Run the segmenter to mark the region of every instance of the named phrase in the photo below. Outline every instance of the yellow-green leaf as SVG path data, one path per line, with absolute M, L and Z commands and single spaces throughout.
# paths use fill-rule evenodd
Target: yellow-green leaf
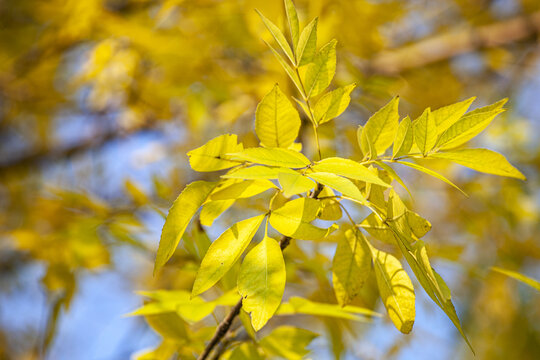
M 272 188 L 277 188 L 271 181 L 263 179 L 258 179 L 256 180 L 248 180 L 232 184 L 218 189 L 210 195 L 210 199 L 214 201 L 219 200 L 227 200 L 252 197 Z
M 319 228 L 309 223 L 315 220 L 320 208 L 320 201 L 310 198 L 299 198 L 286 203 L 281 207 L 271 212 L 269 220 L 271 225 L 282 234 L 294 238 L 308 240 L 317 240 L 327 236 L 337 228 L 334 225 L 327 229 Z
M 203 181 L 196 181 L 186 186 L 186 187 L 174 202 L 168 213 L 162 232 L 160 241 L 156 257 L 154 269 L 154 275 L 158 272 L 161 267 L 170 259 L 179 243 L 191 219 L 200 207 L 207 199 L 209 195 L 217 184 Z
M 391 101 L 379 110 L 369 118 L 362 131 L 369 140 L 375 149 L 377 154 L 371 154 L 372 159 L 377 155 L 384 153 L 394 140 L 399 121 L 399 113 L 398 111 L 399 97 L 394 97 Z M 364 154 L 368 154 L 370 151 L 368 142 L 364 138 L 360 137 L 360 143 L 361 149 Z
M 412 123 L 409 116 L 407 116 L 399 123 L 398 127 L 394 141 L 392 159 L 403 155 L 407 155 L 410 151 L 414 142 L 414 135 Z
M 301 123 L 298 113 L 286 96 L 280 89 L 277 83 L 272 90 L 268 94 L 264 96 L 262 100 L 258 105 L 256 110 L 255 131 L 263 146 L 272 148 L 275 147 L 288 148 L 294 141 L 298 135 Z
M 491 270 L 492 270 L 510 277 L 515 279 L 537 290 L 538 291 L 540 291 L 540 282 L 517 272 L 497 267 L 492 267 Z
M 290 326 L 281 326 L 276 328 L 268 335 L 261 339 L 259 343 L 265 352 L 289 360 L 301 360 L 310 352 L 306 348 L 314 338 L 319 335 L 307 330 Z
M 195 280 L 192 292 L 193 297 L 207 290 L 219 281 L 236 262 L 249 244 L 266 215 L 260 215 L 238 222 L 224 232 L 212 243 L 203 259 Z
M 375 174 L 367 168 L 359 163 L 353 160 L 336 157 L 332 157 L 321 160 L 315 163 L 311 168 L 316 172 L 324 172 L 331 173 L 353 179 L 375 184 L 382 186 L 387 188 L 391 186 L 382 180 Z
M 312 163 L 303 154 L 293 150 L 278 148 L 248 148 L 241 152 L 229 154 L 232 159 L 254 163 L 271 166 L 294 168 L 301 168 L 309 165 Z
M 296 48 L 296 58 L 298 66 L 302 66 L 312 62 L 316 52 L 317 34 L 317 30 L 318 18 L 316 17 L 303 29 L 301 34 L 299 38 L 298 44 Z
M 279 182 L 283 190 L 284 197 L 290 197 L 294 195 L 306 192 L 314 188 L 316 184 L 308 178 L 300 174 L 295 172 L 296 173 L 280 173 L 278 176 Z
M 449 149 L 457 147 L 465 143 L 473 138 L 486 128 L 497 115 L 505 110 L 497 106 L 486 111 L 474 111 L 465 115 L 441 134 L 437 142 L 436 147 L 439 149 Z
M 356 86 L 356 84 L 349 84 L 351 85 L 344 86 L 329 92 L 320 98 L 314 107 L 314 112 L 315 122 L 318 124 L 322 124 L 335 118 L 345 111 L 351 101 L 350 94 Z
M 271 34 L 280 47 L 287 56 L 291 62 L 291 63 L 295 63 L 293 54 L 289 44 L 283 34 L 277 26 L 268 19 L 260 12 L 257 9 L 256 11 L 261 18 L 264 24 Z
M 325 90 L 330 84 L 336 71 L 336 47 L 337 41 L 333 40 L 321 48 L 314 58 L 312 63 L 308 64 L 305 73 L 304 83 L 307 97 L 310 98 L 316 96 Z
M 292 0 L 284 0 L 284 3 L 290 31 L 293 47 L 295 50 L 299 41 L 299 22 L 297 13 L 296 9 Z
M 338 318 L 350 320 L 366 322 L 373 316 L 380 317 L 380 314 L 370 309 L 349 305 L 343 306 L 336 304 L 324 303 L 312 301 L 301 297 L 291 297 L 288 302 L 281 304 L 276 313 L 276 315 L 284 316 L 291 315 L 300 314 Z
M 445 177 L 442 175 L 432 170 L 420 165 L 416 163 L 409 162 L 403 161 L 397 161 L 397 163 L 404 165 L 419 171 L 423 172 L 440 180 L 444 182 L 453 187 L 459 191 L 464 195 L 468 197 L 468 195 L 460 188 Z
M 222 178 L 229 179 L 243 179 L 247 180 L 264 179 L 278 179 L 278 175 L 281 173 L 296 173 L 295 171 L 288 168 L 278 167 L 271 167 L 259 165 L 254 165 L 254 166 L 238 168 L 232 170 L 226 174 L 221 176 Z
M 332 277 L 334 290 L 337 299 L 340 305 L 344 306 L 350 303 L 356 296 L 369 276 L 371 268 L 371 261 L 370 250 L 367 244 L 367 241 L 362 233 L 356 229 L 350 229 L 345 232 L 345 236 L 340 238 L 333 260 L 332 267 Z
M 203 207 L 199 216 L 199 219 L 202 225 L 207 226 L 212 226 L 213 223 L 219 216 L 233 205 L 235 201 L 233 198 L 229 200 L 220 200 L 207 202 Z
M 430 108 L 427 108 L 418 119 L 415 120 L 413 124 L 414 128 L 414 137 L 415 143 L 419 149 L 421 153 L 425 156 L 432 150 L 435 145 L 437 141 L 437 134 L 435 122 L 431 114 Z
M 243 145 L 237 143 L 237 136 L 233 134 L 226 134 L 217 137 L 209 141 L 204 145 L 187 153 L 192 170 L 203 172 L 216 171 L 232 167 L 238 165 L 238 162 L 230 161 L 226 155 L 227 153 L 240 152 L 243 150 Z
M 449 160 L 456 163 L 480 172 L 496 175 L 517 178 L 517 179 L 526 180 L 525 176 L 521 172 L 511 165 L 503 155 L 493 151 L 485 149 L 463 149 L 432 154 L 430 157 Z
M 416 213 L 409 210 L 406 214 L 408 223 L 414 235 L 418 238 L 422 238 L 425 234 L 431 230 L 431 223 Z
M 380 295 L 386 308 L 390 318 L 398 330 L 407 335 L 412 329 L 415 318 L 415 295 L 413 286 L 411 281 L 398 259 L 387 253 L 372 248 L 372 254 L 375 272 Z
M 266 237 L 247 254 L 242 263 L 238 277 L 238 290 L 243 299 L 243 308 L 246 312 L 251 313 L 251 322 L 255 331 L 260 330 L 274 314 L 281 302 L 285 286 L 286 278 L 285 265 L 280 247 L 276 240 Z
M 376 214 L 372 213 L 367 217 L 363 220 L 360 226 L 367 231 L 370 235 L 379 240 L 389 244 L 394 244 L 395 240 L 392 232 L 387 225 L 382 222 Z
M 437 109 L 437 110 L 432 111 L 432 116 L 435 122 L 437 129 L 437 133 L 440 134 L 451 126 L 458 121 L 467 110 L 475 99 L 477 97 L 471 97 L 469 99 Z
M 348 179 L 332 173 L 326 172 L 318 172 L 312 173 L 305 174 L 314 180 L 339 192 L 344 196 L 348 197 L 362 204 L 366 203 L 366 200 L 354 183 Z
M 321 207 L 318 216 L 321 220 L 334 221 L 341 219 L 342 215 L 342 211 L 339 203 L 337 199 L 332 198 L 335 194 L 332 189 L 328 187 L 324 187 L 319 196 Z
M 271 50 L 276 58 L 291 80 L 292 80 L 299 92 L 305 96 L 304 90 L 297 73 L 296 72 L 281 56 L 274 47 L 270 45 L 270 44 L 263 40 L 265 43 Z

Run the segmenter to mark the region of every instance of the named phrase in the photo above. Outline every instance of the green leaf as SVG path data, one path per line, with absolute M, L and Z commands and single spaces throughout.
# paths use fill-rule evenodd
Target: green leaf
M 337 299 L 340 305 L 344 306 L 350 303 L 356 296 L 364 284 L 368 277 L 371 269 L 371 263 L 370 250 L 367 244 L 367 241 L 362 233 L 356 229 L 350 229 L 345 232 L 345 236 L 340 238 L 333 260 L 332 267 L 332 277 L 334 290 Z
M 437 133 L 440 134 L 451 126 L 458 121 L 467 110 L 476 98 L 477 97 L 471 97 L 469 99 L 437 109 L 431 113 L 436 125 L 437 129 Z
M 309 223 L 315 219 L 320 208 L 319 201 L 311 198 L 300 198 L 289 201 L 281 207 L 271 212 L 269 220 L 270 224 L 278 231 L 282 234 L 296 239 L 313 240 L 317 240 L 327 236 L 337 228 L 334 225 L 327 229 L 319 228 Z
M 307 98 L 310 98 L 316 96 L 325 90 L 330 84 L 336 71 L 336 47 L 337 41 L 333 40 L 321 48 L 319 52 L 315 56 L 312 63 L 308 64 L 306 69 L 304 82 Z
M 303 154 L 293 150 L 278 148 L 248 148 L 241 152 L 229 154 L 233 159 L 243 161 L 265 165 L 292 168 L 304 168 L 312 163 Z
M 302 85 L 301 84 L 297 73 L 293 69 L 281 56 L 274 47 L 270 45 L 270 44 L 263 40 L 265 43 L 271 50 L 284 70 L 285 70 L 290 79 L 292 80 L 299 92 L 305 96 L 304 90 Z
M 297 111 L 285 95 L 276 84 L 270 93 L 263 97 L 262 101 L 258 105 L 256 110 L 255 131 L 263 146 L 271 148 L 275 147 L 288 148 L 294 141 L 297 138 L 301 123 L 301 121 Z
M 329 92 L 320 98 L 314 107 L 314 112 L 315 122 L 320 125 L 337 117 L 345 111 L 350 102 L 350 94 L 356 86 L 356 84 L 352 84 L 339 88 Z
M 415 120 L 413 124 L 414 128 L 414 139 L 415 143 L 418 147 L 421 153 L 425 156 L 432 150 L 435 145 L 437 141 L 437 134 L 435 122 L 431 114 L 430 108 L 427 108 L 417 120 Z
M 226 134 L 217 137 L 209 141 L 204 145 L 187 153 L 189 157 L 190 166 L 196 171 L 203 172 L 216 171 L 232 167 L 238 165 L 238 162 L 230 161 L 226 155 L 227 153 L 240 152 L 243 150 L 243 145 L 237 143 L 237 136 L 233 134 Z
M 449 149 L 457 147 L 465 143 L 473 138 L 486 128 L 497 115 L 505 110 L 497 107 L 496 107 L 486 111 L 474 111 L 464 116 L 442 133 L 437 141 L 436 147 L 439 149 Z
M 366 204 L 366 200 L 354 183 L 348 179 L 332 173 L 326 172 L 307 173 L 306 175 L 314 180 L 339 192 L 343 195 L 362 204 Z
M 197 181 L 187 185 L 186 187 L 174 202 L 168 213 L 165 223 L 162 230 L 161 237 L 156 257 L 154 269 L 154 275 L 160 270 L 173 254 L 177 247 L 191 219 L 195 214 L 199 208 L 207 199 L 209 195 L 217 184 L 203 181 Z
M 399 121 L 399 115 L 398 111 L 399 97 L 394 97 L 391 101 L 379 110 L 369 118 L 362 131 L 374 147 L 377 154 L 372 154 L 371 158 L 377 157 L 375 155 L 383 154 L 392 143 L 394 140 Z M 360 137 L 360 143 L 361 149 L 364 154 L 369 153 L 369 145 L 365 138 Z
M 243 299 L 243 309 L 247 312 L 251 313 L 251 322 L 255 331 L 260 330 L 274 314 L 281 302 L 285 287 L 286 277 L 285 265 L 280 247 L 276 240 L 266 237 L 246 255 L 242 264 L 238 278 L 238 290 Z
M 301 360 L 310 352 L 306 348 L 311 342 L 318 335 L 310 331 L 290 326 L 280 326 L 272 331 L 270 334 L 261 339 L 259 343 L 263 348 L 265 352 L 274 355 L 290 360 Z
M 298 66 L 303 66 L 308 64 L 313 61 L 316 52 L 317 36 L 317 30 L 318 18 L 314 18 L 302 31 L 298 43 L 296 47 L 296 58 Z
M 207 202 L 203 207 L 199 216 L 199 219 L 202 225 L 211 227 L 213 223 L 219 216 L 233 205 L 235 201 L 233 198 L 229 200 L 220 200 Z
M 276 187 L 271 181 L 263 179 L 259 179 L 255 180 L 248 180 L 231 184 L 232 185 L 225 186 L 215 190 L 210 196 L 211 201 L 222 200 L 229 200 L 243 198 L 248 198 L 259 194 L 263 192 Z
M 289 174 L 297 172 L 288 168 L 278 167 L 271 167 L 259 165 L 254 165 L 254 166 L 238 168 L 232 170 L 226 174 L 221 176 L 222 178 L 229 179 L 243 179 L 247 180 L 264 179 L 278 179 L 279 173 L 285 173 Z
M 391 186 L 382 180 L 375 174 L 367 168 L 359 163 L 353 160 L 336 157 L 332 157 L 321 160 L 315 163 L 311 168 L 316 172 L 321 172 L 334 173 L 334 174 L 349 178 L 375 184 L 388 188 Z
M 250 242 L 266 215 L 260 215 L 238 222 L 219 236 L 211 245 L 203 259 L 195 280 L 192 292 L 193 297 L 207 290 L 219 281 L 236 262 L 240 257 Z
M 465 192 L 452 182 L 442 175 L 432 170 L 418 164 L 410 162 L 400 161 L 395 161 L 398 163 L 409 167 L 419 171 L 423 172 L 440 180 L 443 181 L 449 185 L 453 187 L 459 191 L 464 195 L 468 198 L 468 196 Z M 432 155 L 429 155 L 432 157 L 433 153 Z
M 380 317 L 380 314 L 370 309 L 354 306 L 344 306 L 337 304 L 324 303 L 312 301 L 299 297 L 291 297 L 288 302 L 281 304 L 276 313 L 276 315 L 284 316 L 289 315 L 301 314 L 319 316 L 332 317 L 350 320 L 366 322 L 369 321 L 368 317 L 375 316 Z
M 409 116 L 407 116 L 399 123 L 398 127 L 394 141 L 392 158 L 394 158 L 405 155 L 409 154 L 413 144 L 414 140 L 414 135 L 412 123 Z
M 306 192 L 314 188 L 316 184 L 308 178 L 300 174 L 295 172 L 296 173 L 282 173 L 278 175 L 279 182 L 283 190 L 284 196 L 288 198 L 294 195 Z
M 299 41 L 299 22 L 297 13 L 296 9 L 292 0 L 284 0 L 284 3 L 290 31 L 293 47 L 293 49 L 296 49 Z
M 411 281 L 398 259 L 387 253 L 372 248 L 372 254 L 377 283 L 381 297 L 386 308 L 390 318 L 398 330 L 407 335 L 412 329 L 415 318 L 415 295 L 413 286 Z
M 515 279 L 537 290 L 538 291 L 540 291 L 540 282 L 517 272 L 497 267 L 491 267 L 491 270 L 505 275 Z
M 496 175 L 510 177 L 525 180 L 527 179 L 521 172 L 511 165 L 503 155 L 493 151 L 485 149 L 464 149 L 460 150 L 457 150 L 432 154 L 429 156 L 433 158 L 445 159 L 480 172 Z
M 293 54 L 289 44 L 280 29 L 268 19 L 260 12 L 257 9 L 256 11 L 261 18 L 264 24 L 271 34 L 280 47 L 287 56 L 291 62 L 291 63 L 295 63 Z

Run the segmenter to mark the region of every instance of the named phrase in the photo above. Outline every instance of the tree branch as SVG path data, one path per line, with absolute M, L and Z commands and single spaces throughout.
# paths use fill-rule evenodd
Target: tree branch
M 395 75 L 411 69 L 418 68 L 466 53 L 485 48 L 496 47 L 513 43 L 523 40 L 540 33 L 540 11 L 528 15 L 522 16 L 488 25 L 458 30 L 430 37 L 412 44 L 395 49 L 381 52 L 368 61 L 356 64 L 368 74 Z
M 240 312 L 242 305 L 242 299 L 241 297 L 237 304 L 235 305 L 224 319 L 218 326 L 212 338 L 204 350 L 197 359 L 200 360 L 206 360 L 212 351 L 215 346 L 223 339 L 229 330 L 233 322 L 236 317 Z M 292 238 L 287 236 L 283 236 L 279 242 L 280 247 L 282 251 L 289 245 Z M 314 191 L 311 193 L 310 197 L 316 199 L 324 188 L 324 185 L 318 184 Z

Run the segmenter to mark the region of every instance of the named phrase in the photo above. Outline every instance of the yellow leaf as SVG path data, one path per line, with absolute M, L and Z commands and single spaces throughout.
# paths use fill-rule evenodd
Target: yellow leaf
M 275 147 L 288 148 L 294 141 L 298 135 L 301 123 L 301 121 L 297 111 L 276 84 L 270 93 L 267 94 L 257 106 L 256 114 L 255 127 L 256 133 L 261 142 L 264 147 Z
M 427 108 L 418 119 L 415 120 L 413 124 L 414 128 L 414 140 L 420 151 L 425 157 L 428 153 L 432 150 L 435 145 L 437 141 L 437 134 L 435 122 L 431 114 L 430 108 Z
M 387 253 L 372 248 L 372 254 L 375 272 L 380 295 L 386 308 L 390 318 L 398 330 L 407 335 L 412 329 L 415 318 L 415 295 L 413 286 L 411 281 L 398 259 Z
M 351 84 L 329 92 L 320 98 L 315 105 L 313 110 L 316 124 L 322 124 L 331 120 L 337 117 L 346 110 L 350 102 L 350 94 L 356 86 L 356 84 Z
M 211 183 L 203 181 L 197 181 L 188 185 L 177 198 L 170 209 L 163 228 L 154 266 L 154 275 L 158 272 L 161 267 L 166 263 L 173 254 L 181 239 L 191 219 L 200 207 L 207 199 L 209 195 L 216 185 L 216 183 Z
M 344 306 L 350 303 L 356 296 L 369 276 L 371 265 L 370 249 L 364 236 L 358 229 L 350 229 L 345 232 L 345 236 L 341 237 L 338 243 L 332 264 L 332 277 L 334 290 L 337 299 L 340 305 Z
M 524 275 L 514 271 L 504 269 L 497 267 L 492 267 L 491 270 L 492 270 L 510 277 L 522 282 L 535 289 L 540 292 L 540 282 Z
M 321 160 L 315 163 L 311 168 L 316 172 L 324 172 L 336 174 L 345 177 L 362 181 L 379 185 L 387 188 L 391 186 L 382 180 L 375 174 L 367 168 L 359 163 L 353 160 L 336 157 L 332 157 Z
M 299 39 L 300 32 L 299 29 L 299 22 L 297 12 L 292 0 L 285 0 L 284 3 L 289 27 L 293 46 L 293 49 L 296 49 Z
M 259 165 L 254 165 L 254 166 L 238 168 L 232 170 L 226 174 L 221 176 L 222 178 L 231 179 L 243 179 L 247 180 L 262 179 L 278 179 L 278 175 L 281 173 L 296 173 L 295 171 L 288 168 L 278 167 L 271 167 Z
M 394 141 L 392 159 L 409 153 L 411 149 L 414 142 L 414 135 L 412 123 L 408 115 L 399 123 L 398 127 Z
M 213 222 L 224 212 L 228 209 L 234 204 L 235 200 L 231 199 L 232 200 L 220 200 L 207 202 L 203 207 L 199 216 L 199 219 L 202 225 L 207 226 L 212 226 Z
M 317 172 L 315 173 L 310 173 L 306 175 L 314 180 L 339 192 L 343 195 L 362 204 L 366 203 L 366 200 L 354 183 L 348 179 L 332 173 L 326 172 Z
M 274 314 L 281 302 L 285 286 L 286 278 L 285 265 L 280 247 L 276 240 L 266 237 L 247 254 L 242 263 L 238 277 L 238 290 L 243 299 L 243 308 L 246 312 L 251 313 L 251 322 L 255 331 L 260 330 Z
M 300 174 L 295 172 L 296 173 L 280 173 L 278 176 L 279 182 L 283 190 L 284 197 L 290 197 L 294 195 L 306 192 L 314 188 L 316 184 L 308 178 Z
M 295 63 L 293 54 L 289 44 L 280 29 L 268 19 L 260 12 L 257 9 L 256 11 L 261 18 L 264 24 L 270 32 L 273 37 L 278 44 L 293 64 Z
M 437 133 L 440 134 L 451 126 L 458 121 L 467 110 L 476 98 L 477 97 L 472 97 L 466 100 L 440 108 L 432 112 L 432 116 L 435 122 L 437 129 Z
M 371 154 L 371 158 L 373 158 L 377 155 L 383 154 L 392 143 L 395 137 L 395 134 L 398 127 L 399 117 L 398 107 L 399 101 L 399 97 L 394 97 L 391 101 L 379 110 L 369 118 L 363 130 L 367 139 L 363 139 L 360 136 L 359 142 L 363 153 L 367 155 L 370 151 L 368 142 L 365 140 L 369 139 L 377 154 Z
M 210 195 L 210 199 L 214 201 L 217 200 L 226 200 L 244 198 L 252 197 L 265 191 L 272 188 L 277 188 L 271 181 L 263 179 L 258 179 L 256 180 L 248 180 L 232 184 L 218 189 Z
M 296 47 L 296 58 L 298 66 L 302 66 L 307 64 L 311 62 L 316 52 L 317 34 L 317 30 L 318 18 L 316 17 L 303 29 Z
M 196 296 L 207 290 L 219 281 L 236 262 L 240 257 L 249 244 L 266 215 L 259 215 L 239 222 L 234 225 L 223 233 L 212 243 L 203 259 L 199 269 L 193 286 L 192 295 Z
M 316 96 L 325 90 L 330 84 L 334 76 L 336 68 L 336 47 L 337 41 L 333 40 L 321 48 L 314 58 L 312 63 L 308 64 L 305 71 L 304 83 L 307 97 L 310 98 Z
M 274 148 L 248 148 L 241 152 L 229 154 L 232 159 L 265 165 L 272 166 L 295 168 L 301 168 L 310 165 L 311 163 L 303 154 L 290 149 Z
M 238 163 L 227 158 L 226 154 L 228 153 L 241 152 L 243 149 L 243 145 L 237 143 L 237 135 L 226 134 L 217 137 L 209 141 L 204 145 L 187 153 L 192 170 L 203 172 L 216 171 L 232 167 L 238 165 Z
M 485 149 L 464 149 L 460 150 L 456 150 L 431 154 L 430 157 L 448 160 L 480 172 L 496 175 L 517 178 L 517 179 L 526 180 L 526 177 L 521 172 L 511 165 L 503 155 L 493 151 Z

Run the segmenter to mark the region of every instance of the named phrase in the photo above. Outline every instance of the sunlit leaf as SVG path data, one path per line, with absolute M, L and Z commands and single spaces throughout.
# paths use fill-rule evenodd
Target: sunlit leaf
M 332 264 L 332 277 L 334 290 L 339 303 L 342 306 L 349 304 L 359 292 L 369 275 L 371 268 L 371 260 L 370 251 L 363 234 L 358 230 L 354 229 L 350 229 L 345 232 L 345 236 L 341 237 L 338 243 Z
M 361 137 L 360 142 L 361 149 L 364 154 L 370 153 L 369 145 L 366 140 L 368 139 L 374 147 L 377 154 L 372 154 L 371 158 L 374 158 L 376 155 L 384 153 L 394 140 L 399 121 L 399 115 L 398 111 L 399 97 L 394 97 L 391 101 L 370 117 L 363 129 L 363 132 L 367 139 Z
M 295 63 L 294 56 L 291 49 L 289 44 L 283 34 L 277 26 L 268 19 L 260 12 L 256 10 L 258 14 L 261 18 L 264 24 L 271 34 L 280 47 L 287 56 L 291 62 L 291 63 Z
M 292 41 L 293 49 L 296 49 L 299 41 L 300 32 L 299 27 L 299 22 L 297 13 L 296 9 L 292 0 L 284 0 L 285 9 L 286 13 Z
M 414 130 L 414 139 L 415 143 L 420 151 L 424 156 L 428 154 L 434 147 L 437 141 L 437 135 L 435 122 L 431 114 L 430 108 L 427 108 L 418 119 L 413 122 Z
M 231 199 L 229 200 L 219 200 L 207 202 L 203 207 L 199 216 L 199 219 L 202 225 L 207 226 L 212 226 L 213 223 L 219 216 L 233 205 L 236 199 Z
M 408 115 L 400 122 L 398 127 L 394 141 L 393 148 L 392 158 L 400 157 L 409 153 L 411 149 L 414 142 L 414 133 L 412 123 Z
M 219 236 L 211 245 L 202 261 L 193 286 L 192 295 L 194 296 L 202 293 L 210 288 L 221 279 L 230 268 L 235 264 L 249 244 L 266 215 L 260 215 L 238 222 Z
M 281 207 L 271 212 L 269 220 L 271 225 L 282 234 L 294 238 L 308 240 L 317 240 L 327 236 L 337 228 L 334 225 L 327 229 L 319 228 L 309 223 L 315 219 L 320 207 L 319 201 L 311 198 L 299 198 L 288 202 Z
M 307 98 L 316 96 L 325 90 L 330 84 L 334 76 L 336 68 L 336 47 L 337 41 L 333 40 L 320 49 L 315 56 L 312 63 L 308 64 L 305 73 L 304 82 Z
M 270 45 L 270 44 L 263 40 L 265 43 L 271 50 L 278 61 L 298 90 L 304 97 L 305 95 L 304 89 L 296 72 L 281 56 L 274 48 L 274 47 Z
M 437 134 L 441 134 L 443 132 L 459 120 L 464 113 L 465 113 L 472 103 L 477 97 L 472 97 L 468 99 L 454 104 L 452 104 L 435 110 L 431 113 L 436 125 L 437 129 Z
M 387 253 L 372 248 L 373 260 L 376 277 L 380 295 L 386 308 L 390 318 L 398 330 L 407 335 L 412 329 L 415 318 L 415 295 L 412 283 L 398 259 Z
M 331 120 L 337 117 L 346 110 L 350 102 L 350 94 L 356 86 L 356 84 L 349 84 L 351 85 L 344 86 L 329 92 L 320 98 L 315 105 L 313 110 L 316 124 L 322 124 Z
M 210 195 L 210 199 L 214 201 L 217 200 L 227 200 L 252 197 L 265 191 L 276 187 L 271 181 L 263 179 L 258 179 L 256 180 L 248 180 L 240 182 L 234 183 L 230 185 L 217 189 Z
M 276 355 L 285 359 L 292 360 L 301 360 L 310 352 L 306 348 L 311 342 L 318 335 L 310 331 L 303 329 L 290 326 L 280 326 L 272 331 L 271 333 L 260 340 L 259 344 L 263 347 L 264 351 L 272 355 Z
M 538 291 L 540 291 L 540 282 L 517 272 L 497 267 L 491 267 L 491 271 L 492 270 L 510 277 L 515 279 L 537 290 Z
M 379 185 L 387 188 L 391 186 L 383 181 L 375 174 L 367 168 L 359 163 L 353 160 L 336 157 L 332 157 L 321 160 L 315 163 L 311 168 L 316 172 L 324 172 L 336 174 L 345 177 L 362 181 Z
M 255 331 L 260 330 L 274 314 L 281 302 L 285 286 L 286 277 L 285 266 L 281 249 L 277 241 L 266 236 L 262 241 L 249 252 L 244 259 L 238 277 L 238 290 L 243 299 L 243 307 L 245 311 L 251 313 L 251 322 Z
M 244 149 L 242 143 L 237 143 L 237 135 L 224 134 L 209 141 L 204 145 L 187 153 L 192 170 L 203 172 L 215 171 L 229 168 L 238 165 L 238 162 L 232 161 L 225 155 L 228 153 L 240 152 Z
M 295 168 L 301 168 L 311 164 L 311 162 L 301 153 L 289 149 L 275 148 L 248 148 L 241 152 L 229 154 L 233 159 L 243 161 L 259 164 L 273 166 Z
M 397 161 L 397 163 L 404 165 L 419 171 L 423 172 L 440 180 L 444 182 L 453 187 L 459 191 L 464 195 L 468 197 L 468 195 L 460 188 L 445 177 L 442 175 L 434 171 L 416 163 L 409 162 L 403 161 Z
M 344 306 L 337 304 L 324 303 L 312 301 L 301 297 L 291 297 L 288 302 L 281 304 L 276 313 L 276 315 L 284 316 L 289 315 L 301 314 L 317 316 L 331 317 L 364 322 L 369 321 L 369 317 L 375 316 L 379 317 L 382 315 L 370 309 L 348 305 Z
M 258 104 L 256 112 L 255 129 L 257 135 L 260 140 L 262 145 L 266 147 L 275 147 L 288 148 L 294 141 L 298 135 L 301 122 L 298 113 L 286 96 L 280 89 L 277 83 L 269 94 L 263 97 L 262 101 Z
M 296 58 L 298 66 L 302 66 L 312 62 L 316 52 L 317 36 L 317 30 L 318 18 L 316 17 L 303 29 L 301 34 L 299 38 L 298 44 L 296 48 Z
M 257 165 L 252 166 L 239 168 L 231 170 L 226 174 L 221 176 L 222 178 L 235 179 L 255 180 L 256 179 L 278 179 L 279 173 L 285 173 L 289 174 L 296 173 L 295 171 L 288 168 L 278 167 L 272 167 Z
M 312 189 L 316 186 L 315 182 L 304 176 L 298 173 L 281 173 L 278 177 L 281 186 L 285 197 L 290 197 L 294 195 L 306 192 Z
M 504 156 L 496 152 L 486 149 L 464 149 L 460 150 L 456 150 L 431 154 L 430 157 L 448 160 L 480 172 L 496 175 L 517 178 L 517 179 L 526 180 L 525 176 L 518 170 L 510 164 Z
M 348 197 L 362 204 L 366 202 L 366 200 L 358 188 L 352 181 L 348 179 L 332 173 L 326 172 L 307 173 L 306 175 L 314 180 L 339 192 L 344 196 Z
M 160 241 L 156 257 L 154 269 L 154 275 L 158 272 L 163 265 L 170 259 L 179 243 L 191 219 L 200 207 L 207 199 L 216 184 L 203 181 L 197 181 L 188 185 L 177 198 L 170 209 L 163 227 Z

